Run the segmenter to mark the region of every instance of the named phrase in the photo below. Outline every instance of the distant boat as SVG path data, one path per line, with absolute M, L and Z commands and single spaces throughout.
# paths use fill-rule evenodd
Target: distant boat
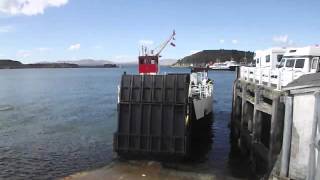
M 233 61 L 226 61 L 221 63 L 219 62 L 215 63 L 211 65 L 209 65 L 209 68 L 213 70 L 222 70 L 235 71 L 236 67 L 240 66 L 237 62 Z

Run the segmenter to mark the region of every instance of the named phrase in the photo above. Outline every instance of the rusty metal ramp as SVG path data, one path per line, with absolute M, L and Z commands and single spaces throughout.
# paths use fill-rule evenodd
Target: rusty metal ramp
M 124 74 L 121 79 L 118 108 L 118 125 L 116 133 L 114 135 L 114 150 L 120 155 L 130 154 L 155 155 L 186 155 L 187 151 L 189 130 L 188 125 L 189 110 L 190 106 L 188 95 L 189 89 L 190 78 L 189 74 L 148 75 L 128 75 Z

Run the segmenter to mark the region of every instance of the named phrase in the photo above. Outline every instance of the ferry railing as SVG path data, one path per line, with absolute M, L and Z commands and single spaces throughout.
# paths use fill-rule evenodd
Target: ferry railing
M 208 82 L 204 80 L 207 80 L 207 72 L 197 72 L 196 77 L 192 78 L 195 79 L 190 81 L 194 82 L 190 84 L 189 89 L 189 97 L 196 97 L 200 99 L 205 98 L 206 98 L 212 95 L 213 90 L 212 83 L 206 83 Z
M 212 93 L 213 89 L 212 84 L 204 84 L 200 83 L 197 85 L 192 85 L 190 88 L 192 95 L 195 96 L 199 97 L 200 99 L 205 98 L 206 98 L 212 95 Z
M 203 85 L 204 84 L 199 84 L 199 90 L 200 88 L 199 95 L 199 96 L 202 100 L 202 98 L 206 98 L 210 96 L 211 96 L 212 92 L 212 86 L 207 84 Z

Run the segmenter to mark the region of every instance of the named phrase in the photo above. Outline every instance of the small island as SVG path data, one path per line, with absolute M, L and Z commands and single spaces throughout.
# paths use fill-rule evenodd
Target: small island
M 117 65 L 112 63 L 102 64 L 79 64 L 67 62 L 44 63 L 40 63 L 24 64 L 18 61 L 7 59 L 0 59 L 0 69 L 18 69 L 37 68 L 116 68 L 117 66 Z

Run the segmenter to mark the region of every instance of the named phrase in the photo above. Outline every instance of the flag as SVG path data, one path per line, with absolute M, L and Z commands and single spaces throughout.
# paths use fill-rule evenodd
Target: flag
M 172 42 L 169 44 L 174 47 L 176 47 L 176 45 Z

